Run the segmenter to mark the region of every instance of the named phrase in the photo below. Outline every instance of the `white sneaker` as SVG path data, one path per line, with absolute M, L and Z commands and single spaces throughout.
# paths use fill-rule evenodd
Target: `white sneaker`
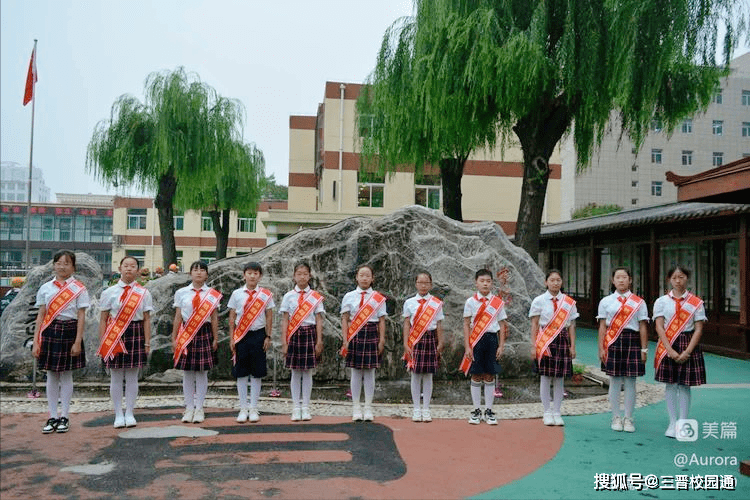
M 243 423 L 247 421 L 248 419 L 248 410 L 245 408 L 241 408 L 236 420 L 239 423 Z
M 555 427 L 556 426 L 564 426 L 564 422 L 561 416 L 561 414 L 553 414 L 553 419 Z
M 412 417 L 412 421 L 415 422 L 421 422 L 422 420 L 422 413 L 421 411 L 418 407 L 417 409 L 413 409 Z
M 358 404 L 353 407 L 352 420 L 353 421 L 361 421 L 363 420 L 363 416 L 361 408 Z
M 670 423 L 665 433 L 665 436 L 671 438 L 676 438 L 675 423 Z
M 551 412 L 544 412 L 543 419 L 543 424 L 546 426 L 551 426 L 555 425 L 553 416 Z
M 432 421 L 430 409 L 425 409 L 423 410 L 422 411 L 422 422 L 430 422 Z
M 249 412 L 248 420 L 253 423 L 258 421 L 260 420 L 258 411 L 254 408 L 251 408 Z
M 138 424 L 136 420 L 132 414 L 126 414 L 125 417 L 125 426 L 128 427 L 134 427 Z
M 192 409 L 186 409 L 181 420 L 182 422 L 187 423 L 191 423 L 193 420 L 194 410 Z
M 301 419 L 304 421 L 308 421 L 312 419 L 312 417 L 308 407 L 303 407 L 301 411 Z
M 497 425 L 498 423 L 497 418 L 496 420 L 496 415 L 492 409 L 488 408 L 485 410 L 484 417 L 485 420 L 488 425 Z
M 480 408 L 476 408 L 471 412 L 470 417 L 468 421 L 471 424 L 475 425 L 480 424 L 480 423 L 482 419 L 482 413 Z
M 114 428 L 121 428 L 125 427 L 125 418 L 123 414 L 117 414 L 115 417 L 114 424 Z
M 624 432 L 628 432 L 630 433 L 635 432 L 635 428 L 632 419 L 630 418 L 625 417 L 623 420 L 623 430 Z
M 365 406 L 363 416 L 363 420 L 366 421 L 370 421 L 370 422 L 374 420 L 374 417 L 372 409 L 370 406 Z
M 612 417 L 611 426 L 611 430 L 619 432 L 623 431 L 623 424 L 622 419 L 618 416 L 616 415 Z
M 302 420 L 301 408 L 297 407 L 293 409 L 291 417 L 291 421 L 298 421 Z
M 195 423 L 202 423 L 205 419 L 204 411 L 203 408 L 196 408 L 193 414 L 193 418 L 192 422 Z

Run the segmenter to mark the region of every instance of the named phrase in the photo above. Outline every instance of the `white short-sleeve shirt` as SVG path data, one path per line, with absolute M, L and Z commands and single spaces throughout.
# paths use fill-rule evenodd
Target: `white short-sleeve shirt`
M 295 285 L 294 289 L 286 293 L 283 298 L 279 311 L 282 313 L 287 312 L 291 318 L 297 308 L 301 289 Z M 309 314 L 301 321 L 301 326 L 307 326 L 316 324 L 315 316 L 320 313 L 324 313 L 325 311 L 322 300 L 315 309 L 313 314 Z M 304 290 L 306 296 L 312 290 L 308 285 Z
M 73 301 L 60 311 L 56 318 L 60 320 L 68 320 L 77 319 L 77 310 L 90 307 L 90 300 L 88 292 L 85 288 Z M 37 293 L 36 300 L 36 307 L 47 306 L 60 289 L 55 283 L 55 279 L 41 285 Z M 65 284 L 69 283 L 75 279 L 72 275 L 65 282 Z
M 675 304 L 673 292 L 671 290 L 668 294 L 660 297 L 655 301 L 653 311 L 653 319 L 659 317 L 663 317 L 665 327 L 676 313 L 675 308 Z M 707 318 L 703 304 L 701 305 L 687 322 L 684 331 L 691 331 L 695 329 L 694 325 L 695 321 L 706 321 Z M 684 304 L 684 301 L 687 296 L 687 293 L 681 297 L 681 305 Z
M 493 294 L 489 293 L 486 297 L 478 293 L 476 293 L 468 298 L 465 304 L 463 315 L 464 318 L 471 317 L 471 322 L 472 328 L 474 323 L 476 315 L 482 303 L 480 298 L 485 298 L 490 301 L 493 297 Z M 506 319 L 507 316 L 504 305 L 503 305 L 485 332 L 492 333 L 496 333 L 500 330 L 500 326 L 499 322 Z
M 548 290 L 545 293 L 536 297 L 532 302 L 529 313 L 529 317 L 539 316 L 539 324 L 542 329 L 551 321 L 555 313 L 553 298 L 557 298 L 559 308 L 565 296 L 561 291 L 557 296 L 553 296 Z M 575 305 L 572 308 L 572 309 L 565 327 L 569 327 L 572 322 L 573 321 L 580 316 Z
M 404 304 L 402 316 L 405 318 L 410 317 L 410 324 L 414 325 L 415 315 L 419 306 L 419 300 L 423 299 L 428 302 L 433 296 L 429 293 L 423 296 L 418 294 L 407 299 Z M 438 322 L 444 320 L 444 315 L 442 306 L 433 317 L 427 328 L 428 331 L 436 329 Z
M 251 290 L 246 285 L 241 288 L 233 291 L 230 297 L 227 307 L 236 311 L 235 327 L 238 324 L 243 314 L 245 305 L 250 295 L 248 292 L 259 289 L 257 287 Z M 258 330 L 266 326 L 266 318 L 265 311 L 272 309 L 275 307 L 273 296 L 271 296 L 265 306 L 264 310 L 255 320 L 250 326 L 250 330 Z
M 187 322 L 193 311 L 193 307 L 192 303 L 195 293 L 192 284 L 185 287 L 178 289 L 175 294 L 173 307 L 180 307 L 183 322 Z M 206 296 L 210 289 L 205 283 L 200 289 L 199 295 L 202 301 Z M 210 321 L 211 315 L 208 315 L 201 324 L 200 326 Z
M 616 291 L 600 300 L 596 320 L 605 319 L 606 326 L 609 326 L 612 320 L 620 308 L 622 304 L 619 299 L 621 297 L 627 298 L 633 293 L 629 291 L 622 295 Z M 646 302 L 643 301 L 636 312 L 623 328 L 638 331 L 640 321 L 648 321 L 649 319 Z
M 124 289 L 128 285 L 119 279 L 118 283 L 108 288 L 102 292 L 100 299 L 100 311 L 109 311 L 112 316 L 116 317 L 123 303 L 121 299 Z M 144 295 L 132 319 L 134 321 L 142 321 L 144 316 L 144 312 L 150 312 L 154 310 L 153 305 L 152 294 L 146 289 Z M 132 286 L 136 283 L 129 284 Z
M 365 302 L 370 299 L 374 292 L 375 291 L 371 288 L 364 290 L 358 287 L 356 289 L 347 293 L 343 298 L 341 304 L 341 313 L 342 315 L 347 312 L 350 314 L 350 319 L 354 318 L 359 310 L 359 305 L 362 298 L 362 292 L 365 292 L 364 299 Z M 386 303 L 385 300 L 368 320 L 368 322 L 378 323 L 380 317 L 387 316 Z

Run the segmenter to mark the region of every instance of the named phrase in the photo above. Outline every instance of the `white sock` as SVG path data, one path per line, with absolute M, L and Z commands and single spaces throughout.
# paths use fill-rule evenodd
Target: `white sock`
M 184 370 L 183 375 L 183 390 L 186 410 L 192 411 L 195 407 L 194 401 L 194 397 L 196 389 L 196 372 L 189 370 Z
M 110 391 L 114 412 L 116 417 L 122 415 L 122 408 L 123 386 L 125 373 L 125 369 L 110 369 L 111 375 Z
M 135 404 L 136 402 L 139 388 L 138 375 L 139 368 L 136 367 L 125 369 L 125 416 L 133 416 Z
M 60 372 L 60 388 L 61 410 L 61 417 L 68 418 L 69 414 L 70 405 L 73 393 L 73 373 L 71 369 L 66 371 Z
M 301 384 L 303 372 L 300 370 L 296 370 L 292 369 L 291 372 L 290 387 L 291 395 L 293 403 L 294 408 L 300 408 L 301 404 Z
M 475 409 L 480 408 L 481 404 L 481 395 L 482 381 L 477 381 L 471 380 L 470 387 L 471 392 L 472 404 Z
M 251 408 L 257 409 L 260 394 L 261 390 L 262 382 L 261 378 L 250 377 L 250 385 L 251 383 L 250 392 L 250 404 Z
M 60 372 L 48 371 L 46 373 L 46 394 L 48 401 L 49 418 L 58 418 L 58 402 L 60 398 Z
M 678 396 L 678 384 L 671 384 L 667 383 L 665 389 L 665 401 L 669 418 L 669 425 L 672 426 L 676 423 L 678 412 L 677 414 Z
M 542 375 L 540 377 L 540 397 L 543 407 L 545 413 L 550 411 L 551 401 L 551 395 L 550 391 L 551 377 Z
M 311 396 L 312 389 L 313 385 L 312 373 L 312 369 L 302 371 L 302 407 L 309 407 Z
M 563 400 L 564 394 L 564 379 L 561 377 L 554 377 L 553 380 L 553 387 L 554 391 L 553 402 L 553 414 L 561 414 L 561 405 Z
M 636 395 L 636 377 L 624 377 L 624 410 L 626 418 L 632 418 L 633 412 L 635 407 Z
M 206 370 L 196 372 L 196 397 L 195 404 L 197 409 L 202 409 L 204 405 L 204 401 L 207 393 L 208 385 L 208 371 Z
M 678 385 L 679 416 L 680 419 L 684 419 L 688 418 L 689 411 L 691 403 L 691 390 L 690 386 Z
M 375 368 L 368 369 L 362 370 L 363 374 L 363 381 L 365 402 L 365 406 L 371 406 L 374 397 L 375 383 Z
M 363 370 L 354 368 L 351 368 L 351 375 L 350 386 L 353 404 L 356 405 L 360 404 L 361 391 L 363 382 L 362 380 L 363 376 Z
M 433 373 L 425 373 L 421 375 L 423 392 L 423 410 L 429 410 L 433 388 Z
M 620 395 L 621 387 L 623 383 L 623 377 L 614 376 L 610 376 L 610 382 L 608 394 L 611 410 L 613 416 L 620 416 Z
M 495 383 L 494 378 L 491 382 L 485 381 L 484 384 L 484 396 L 485 404 L 486 408 L 492 410 L 493 408 L 494 401 Z
M 249 375 L 244 377 L 238 377 L 236 382 L 237 386 L 238 397 L 240 406 L 240 409 L 245 409 L 248 405 L 247 401 L 248 389 L 248 385 Z
M 421 383 L 422 379 L 421 374 L 417 374 L 411 371 L 410 378 L 410 385 L 414 411 L 420 409 L 421 387 Z

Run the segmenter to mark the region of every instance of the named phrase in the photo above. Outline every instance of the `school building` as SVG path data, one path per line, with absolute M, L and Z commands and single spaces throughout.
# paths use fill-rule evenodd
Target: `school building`
M 426 167 L 422 175 L 415 175 L 412 167 L 404 166 L 392 175 L 379 176 L 361 169 L 361 138 L 356 123 L 356 102 L 363 85 L 355 83 L 326 82 L 323 99 L 315 114 L 289 116 L 289 201 L 287 209 L 270 208 L 263 222 L 269 244 L 303 228 L 324 226 L 352 216 L 380 217 L 401 207 L 416 204 L 439 210 L 443 208 L 443 194 L 438 168 Z M 462 183 L 462 212 L 465 221 L 496 221 L 508 235 L 514 233 L 520 199 L 523 174 L 522 152 L 518 146 L 503 152 L 480 151 L 471 155 L 466 163 Z M 550 160 L 552 172 L 549 181 L 543 222 L 555 222 L 560 220 L 562 161 L 558 150 Z

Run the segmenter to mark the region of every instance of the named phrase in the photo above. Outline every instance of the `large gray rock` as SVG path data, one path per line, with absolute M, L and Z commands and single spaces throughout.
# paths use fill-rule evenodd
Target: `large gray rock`
M 0 320 L 0 380 L 27 380 L 31 378 L 33 362 L 29 343 L 27 343 L 33 336 L 38 309 L 35 305 L 38 289 L 44 283 L 54 278 L 53 265 L 51 261 L 45 265 L 36 267 L 30 271 L 20 292 L 4 311 Z M 76 252 L 76 271 L 73 275 L 86 285 L 91 301 L 91 307 L 87 309 L 83 342 L 86 350 L 87 366 L 79 371 L 82 375 L 95 376 L 103 374 L 100 360 L 96 356 L 99 336 L 98 332 L 99 314 L 98 299 L 102 291 L 103 275 L 100 267 L 96 261 L 86 253 Z

